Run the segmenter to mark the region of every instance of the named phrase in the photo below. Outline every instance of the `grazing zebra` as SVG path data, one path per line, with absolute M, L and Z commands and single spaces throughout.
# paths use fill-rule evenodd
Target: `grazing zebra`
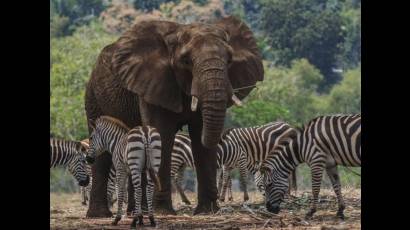
M 332 183 L 339 204 L 337 216 L 343 219 L 344 215 L 343 213 L 345 206 L 341 193 L 341 185 L 337 169 L 337 165 L 356 167 L 361 166 L 361 114 L 354 115 L 345 115 L 321 116 L 314 119 L 309 122 L 300 130 L 296 130 L 287 137 L 283 139 L 261 166 L 261 171 L 264 175 L 266 190 L 266 208 L 271 212 L 278 213 L 280 209 L 279 207 L 286 189 L 289 172 L 293 170 L 298 165 L 305 162 L 310 166 L 312 175 L 312 185 L 313 201 L 310 211 L 306 214 L 306 218 L 311 218 L 316 211 L 317 202 L 321 184 L 323 170 L 325 169 Z
M 246 163 L 246 170 L 254 174 L 255 182 L 259 190 L 263 193 L 264 191 L 263 181 L 258 172 L 261 161 L 262 162 L 266 159 L 269 153 L 277 144 L 281 137 L 290 133 L 293 129 L 290 125 L 284 122 L 278 121 L 262 125 L 252 127 L 240 128 L 232 128 L 225 131 L 221 138 L 221 142 L 218 146 L 218 151 L 223 152 L 227 152 L 226 156 L 242 156 L 237 163 L 241 164 Z M 221 193 L 220 200 L 224 200 L 226 188 L 228 184 L 225 180 Z M 225 168 L 222 172 L 225 178 L 229 176 L 231 168 Z M 292 177 L 292 185 L 296 185 L 296 176 L 293 172 Z M 246 182 L 242 178 L 241 182 L 246 192 Z M 246 157 L 244 161 L 242 157 Z M 247 198 L 245 193 L 244 198 Z
M 118 203 L 118 210 L 115 218 L 112 224 L 117 225 L 122 216 L 122 208 L 124 199 L 126 180 L 129 174 L 131 174 L 132 182 L 134 189 L 135 205 L 134 216 L 131 226 L 135 228 L 138 220 L 138 225 L 143 225 L 143 219 L 141 207 L 141 197 L 142 193 L 141 182 L 141 173 L 147 169 L 147 184 L 146 189 L 149 219 L 152 227 L 156 225 L 153 214 L 152 202 L 154 187 L 154 183 L 158 186 L 158 190 L 161 191 L 161 188 L 158 176 L 158 172 L 161 160 L 161 141 L 159 132 L 155 128 L 148 126 L 138 126 L 130 130 L 124 123 L 114 118 L 106 116 L 102 116 L 96 120 L 95 125 L 91 125 L 93 131 L 90 136 L 90 145 L 87 157 L 88 161 L 93 161 L 102 152 L 107 151 L 111 153 L 113 162 L 116 172 L 116 183 L 118 187 L 117 199 Z
M 224 200 L 226 188 L 229 188 L 228 193 L 232 194 L 231 190 L 230 171 L 235 167 L 239 167 L 241 178 L 241 184 L 244 191 L 244 201 L 249 199 L 246 188 L 246 176 L 248 171 L 255 175 L 255 181 L 259 189 L 263 189 L 263 181 L 257 172 L 259 168 L 259 162 L 262 162 L 277 143 L 280 137 L 289 133 L 292 129 L 289 125 L 283 122 L 273 122 L 264 125 L 246 128 L 233 128 L 225 130 L 217 147 L 217 159 L 218 167 L 221 172 L 218 184 L 218 189 L 220 200 Z M 194 168 L 194 164 L 188 135 L 182 134 L 178 134 L 176 137 L 171 159 L 171 178 L 175 178 L 175 185 L 182 198 L 183 202 L 190 204 L 179 184 L 183 176 L 183 172 L 186 166 Z M 230 201 L 233 198 L 229 197 Z
M 79 141 L 72 141 L 50 138 L 50 168 L 58 166 L 67 166 L 70 173 L 75 177 L 78 182 L 79 186 L 87 186 L 89 183 L 89 176 L 86 171 L 85 167 L 86 163 L 85 161 L 86 145 Z

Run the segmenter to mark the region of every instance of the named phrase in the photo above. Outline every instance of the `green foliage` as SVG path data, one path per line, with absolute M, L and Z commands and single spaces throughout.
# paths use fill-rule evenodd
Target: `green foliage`
M 105 5 L 103 4 L 103 0 L 50 0 L 50 28 L 53 27 L 53 31 L 50 29 L 51 37 L 56 36 L 61 36 L 70 35 L 74 31 L 76 27 L 82 25 L 87 24 L 100 14 L 105 8 Z
M 342 51 L 339 58 L 341 62 L 345 68 L 355 68 L 361 61 L 361 8 L 351 8 L 347 3 L 341 13 L 343 23 L 343 28 L 346 32 L 345 41 L 342 47 Z
M 270 44 L 277 52 L 274 61 L 279 64 L 289 66 L 294 59 L 303 58 L 307 58 L 312 64 L 318 68 L 325 77 L 323 82 L 323 86 L 335 83 L 337 79 L 336 75 L 332 73 L 332 68 L 336 66 L 337 55 L 344 40 L 344 36 L 342 28 L 342 20 L 339 14 L 330 9 L 326 8 L 326 1 L 318 0 L 291 0 L 287 1 L 275 0 L 263 0 L 264 7 L 261 14 L 261 28 L 269 38 Z
M 151 10 L 155 9 L 159 9 L 162 3 L 173 2 L 177 4 L 180 1 L 178 0 L 148 0 L 150 1 L 144 0 L 134 0 L 134 8 L 141 10 L 151 11 Z
M 280 119 L 293 124 L 301 124 L 313 117 L 317 114 L 314 103 L 317 96 L 315 91 L 323 78 L 319 71 L 305 59 L 292 61 L 291 68 L 279 67 L 270 67 L 265 62 L 265 78 L 262 83 L 258 83 L 257 88 L 247 97 L 246 102 L 243 108 L 234 107 L 229 110 L 229 114 L 232 118 L 232 124 L 241 125 L 256 125 Z
M 326 96 L 327 102 L 327 110 L 336 113 L 342 113 L 346 114 L 353 113 L 361 113 L 361 70 L 360 65 L 357 69 L 350 70 L 345 73 L 341 82 L 333 87 L 328 96 Z
M 77 182 L 74 177 L 70 174 L 68 170 L 64 168 L 58 167 L 59 168 L 54 168 L 50 170 L 50 192 L 58 192 L 73 193 L 78 191 L 79 187 Z
M 50 85 L 51 94 L 50 99 L 50 131 L 57 137 L 75 140 L 79 140 L 85 138 L 88 133 L 86 125 L 86 118 L 84 108 L 84 95 L 86 82 L 89 78 L 97 57 L 103 47 L 114 41 L 114 37 L 105 33 L 98 23 L 93 23 L 89 26 L 85 26 L 78 28 L 76 32 L 71 36 L 57 39 L 53 38 L 51 41 L 51 57 L 52 61 Z

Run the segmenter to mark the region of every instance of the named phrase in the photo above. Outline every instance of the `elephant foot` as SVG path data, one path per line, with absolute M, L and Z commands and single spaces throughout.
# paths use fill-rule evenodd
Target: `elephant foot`
M 245 202 L 249 200 L 249 196 L 246 192 L 244 195 L 244 200 Z
M 161 201 L 156 201 L 155 208 L 154 207 L 155 212 L 163 215 L 177 215 L 176 211 L 173 209 L 171 201 L 163 200 Z
M 86 215 L 87 218 L 97 218 L 112 217 L 113 215 L 111 211 L 108 208 L 107 204 L 103 205 L 92 205 L 90 204 L 89 208 Z
M 195 209 L 193 213 L 193 215 L 204 214 L 211 214 L 216 213 L 219 209 L 219 208 L 216 201 L 209 201 L 207 202 L 203 202 L 199 203 L 197 207 Z
M 150 217 L 149 215 L 150 225 L 152 227 L 156 227 L 156 223 L 154 218 L 155 217 L 151 215 Z

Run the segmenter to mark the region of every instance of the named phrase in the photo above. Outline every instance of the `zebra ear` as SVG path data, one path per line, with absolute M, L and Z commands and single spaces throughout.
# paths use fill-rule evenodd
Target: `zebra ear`
M 80 141 L 82 148 L 82 150 L 86 151 L 89 147 L 89 139 L 87 139 L 89 138 L 85 139 L 81 141 Z
M 77 141 L 76 148 L 77 152 L 84 153 L 86 152 L 88 148 L 88 144 L 82 141 L 78 142 Z

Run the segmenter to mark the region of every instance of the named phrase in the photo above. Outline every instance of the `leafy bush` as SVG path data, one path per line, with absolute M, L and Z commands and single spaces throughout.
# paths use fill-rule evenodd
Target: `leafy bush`
M 93 23 L 89 26 L 85 26 L 78 28 L 76 32 L 71 36 L 58 39 L 54 38 L 51 41 L 51 56 L 52 64 L 50 73 L 51 77 L 50 82 L 50 88 L 51 92 L 50 101 L 50 131 L 56 137 L 79 140 L 85 138 L 88 134 L 86 126 L 86 118 L 84 108 L 84 99 L 85 85 L 89 77 L 98 55 L 103 47 L 114 41 L 114 37 L 104 32 L 99 23 Z

